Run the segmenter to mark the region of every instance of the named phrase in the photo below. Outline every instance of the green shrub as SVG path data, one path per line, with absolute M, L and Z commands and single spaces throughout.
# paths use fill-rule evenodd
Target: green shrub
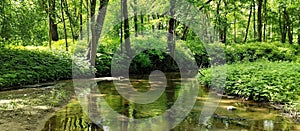
M 293 61 L 297 60 L 296 54 L 297 55 L 299 54 L 298 53 L 296 49 L 297 46 L 293 46 L 291 45 L 274 42 L 275 43 L 255 43 L 239 44 L 227 45 L 225 49 L 227 63 L 232 63 L 242 61 L 248 61 L 253 62 L 260 59 L 265 59 L 271 61 Z
M 0 70 L 0 89 L 5 87 L 5 88 L 9 87 L 10 88 L 15 86 L 19 86 L 27 84 L 32 84 L 42 82 L 58 80 L 71 78 L 72 72 L 72 61 L 68 53 L 62 52 L 64 53 L 58 52 L 52 52 L 39 49 L 27 49 L 24 47 L 13 47 L 15 48 L 8 47 L 0 48 L 0 61 L 2 64 Z
M 262 101 L 285 102 L 289 102 L 295 100 L 300 93 L 299 84 L 300 86 L 300 63 L 290 62 L 272 62 L 260 61 L 258 62 L 252 62 L 238 63 L 234 64 L 215 67 L 203 70 L 202 72 L 205 77 L 199 75 L 199 78 L 202 84 L 210 87 L 212 86 L 212 70 L 217 71 L 226 68 L 227 76 L 224 90 L 226 94 L 230 95 L 234 95 L 250 99 L 257 101 Z M 223 87 L 219 84 L 223 83 L 215 83 L 215 87 L 211 87 L 216 89 L 217 90 L 221 90 L 217 87 Z M 213 78 L 217 81 L 220 78 Z
M 299 58 L 299 49 L 298 51 L 299 46 L 295 45 L 283 44 L 279 42 L 267 43 L 254 43 L 240 44 L 236 44 L 226 45 L 222 43 L 214 43 L 208 44 L 204 46 L 200 41 L 187 41 L 186 43 L 193 53 L 196 60 L 199 66 L 204 67 L 210 67 L 211 65 L 210 61 L 214 61 L 217 64 L 221 64 L 224 59 L 223 52 L 225 55 L 226 63 L 230 64 L 233 63 L 244 61 L 248 61 L 253 62 L 258 60 L 263 59 L 271 61 L 297 61 Z M 209 55 L 208 53 L 207 49 L 208 51 L 209 49 Z
M 136 74 L 149 73 L 154 70 L 159 70 L 167 72 L 178 71 L 179 69 L 178 67 L 167 52 L 166 47 L 167 47 L 167 43 L 166 39 L 160 38 L 157 36 L 151 37 L 147 36 L 141 37 L 136 37 L 131 39 L 131 50 L 133 54 L 137 54 L 130 62 L 128 56 L 124 55 L 126 53 L 120 53 L 120 50 L 117 50 L 118 44 L 111 44 L 113 45 L 106 44 L 105 46 L 101 45 L 98 49 L 96 69 L 97 69 L 98 74 L 102 75 L 106 75 L 110 73 L 110 67 L 113 56 L 116 60 L 116 64 L 112 65 L 118 70 L 118 72 L 124 69 L 124 65 L 130 64 L 129 73 Z M 181 66 L 187 69 L 191 67 L 190 61 L 194 59 L 188 56 L 192 56 L 191 52 L 186 51 L 187 48 L 184 41 L 176 41 L 176 51 L 175 56 Z M 137 52 L 141 50 L 143 52 Z

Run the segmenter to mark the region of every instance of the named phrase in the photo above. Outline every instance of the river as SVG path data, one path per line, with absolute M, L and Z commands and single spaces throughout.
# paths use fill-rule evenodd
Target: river
M 293 123 L 293 121 L 288 118 L 282 116 L 282 112 L 271 108 L 264 104 L 241 100 L 242 99 L 236 99 L 222 98 L 213 115 L 205 120 L 205 122 L 199 120 L 204 103 L 207 99 L 208 93 L 207 89 L 201 87 L 195 103 L 192 109 L 184 119 L 171 130 L 178 131 L 218 130 L 228 130 L 249 131 L 268 130 L 272 131 L 285 130 L 300 130 L 300 125 Z M 180 94 L 181 84 L 181 80 L 175 75 L 168 78 L 167 87 L 165 90 L 157 100 L 148 104 L 138 104 L 128 101 L 119 94 L 116 89 L 113 82 L 107 81 L 98 82 L 98 88 L 101 92 L 101 95 L 112 109 L 121 114 L 129 118 L 133 119 L 152 118 L 161 115 L 174 104 Z M 60 131 L 79 131 L 108 130 L 118 130 L 129 131 L 133 130 L 137 131 L 144 130 L 165 130 L 150 123 L 138 126 L 129 122 L 127 118 L 119 118 L 118 122 L 107 119 L 103 120 L 101 127 L 91 123 L 87 114 L 80 105 L 79 100 L 75 99 L 66 106 L 55 113 L 44 125 L 42 131 L 51 131 L 55 130 Z M 150 89 L 149 80 L 144 76 L 135 76 L 129 80 L 134 88 L 141 92 L 144 92 Z M 237 110 L 228 110 L 228 106 L 234 106 Z M 105 113 L 103 110 L 99 112 Z

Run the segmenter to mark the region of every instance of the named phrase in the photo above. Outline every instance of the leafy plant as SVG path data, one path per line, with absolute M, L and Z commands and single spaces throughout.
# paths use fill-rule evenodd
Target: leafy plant
M 202 84 L 210 87 L 212 86 L 212 71 L 217 71 L 223 68 L 227 68 L 226 80 L 224 89 L 220 89 L 222 83 L 214 83 L 216 87 L 211 87 L 219 90 L 224 90 L 226 94 L 233 95 L 250 99 L 257 101 L 271 101 L 280 103 L 293 101 L 298 99 L 296 95 L 300 95 L 300 91 L 299 86 L 300 80 L 298 79 L 300 76 L 300 63 L 290 62 L 279 62 L 257 61 L 259 62 L 254 62 L 236 63 L 236 64 L 220 66 L 207 69 L 201 71 L 204 75 L 204 77 L 199 75 L 199 78 Z M 220 78 L 213 78 L 217 81 Z

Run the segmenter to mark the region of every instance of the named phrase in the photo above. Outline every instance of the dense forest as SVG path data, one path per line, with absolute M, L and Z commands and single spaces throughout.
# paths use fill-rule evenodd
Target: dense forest
M 104 76 L 111 76 L 111 69 L 121 69 L 133 55 L 129 70 L 130 74 L 148 74 L 155 70 L 160 70 L 166 72 L 175 72 L 180 70 L 172 58 L 176 57 L 188 71 L 192 67 L 189 63 L 190 59 L 196 60 L 198 77 L 202 85 L 213 88 L 217 91 L 224 87 L 224 94 L 236 96 L 248 100 L 270 102 L 283 105 L 294 111 L 300 109 L 298 105 L 300 92 L 299 86 L 300 68 L 300 0 L 188 0 L 184 1 L 174 0 L 0 0 L 0 60 L 1 64 L 0 73 L 0 90 L 16 88 L 25 85 L 60 80 L 71 79 L 72 75 L 85 76 L 87 72 L 93 72 L 97 77 Z M 225 66 L 227 70 L 227 76 L 225 86 L 223 82 L 212 84 L 213 70 L 219 71 L 224 69 Z M 121 52 L 117 59 L 118 64 L 112 64 L 115 52 Z M 146 47 L 154 47 L 151 49 L 137 52 Z M 195 27 L 195 23 L 200 24 L 200 27 Z M 188 57 L 191 53 L 193 58 Z M 188 53 L 185 48 L 190 49 Z M 197 18 L 193 16 L 202 16 Z

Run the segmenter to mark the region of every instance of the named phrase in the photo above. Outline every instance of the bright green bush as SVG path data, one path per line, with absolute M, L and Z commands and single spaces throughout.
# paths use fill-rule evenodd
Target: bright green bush
M 39 49 L 29 49 L 18 47 L 13 48 L 9 47 L 0 48 L 0 63 L 3 63 L 0 67 L 0 88 L 10 88 L 27 84 L 32 84 L 42 82 L 58 80 L 71 78 L 72 72 L 72 61 L 68 53 L 52 52 Z
M 244 61 L 248 61 L 253 62 L 258 60 L 263 59 L 271 61 L 298 61 L 300 52 L 299 51 L 299 46 L 297 45 L 283 44 L 279 42 L 267 43 L 254 43 L 240 44 L 236 44 L 226 45 L 222 43 L 216 43 L 208 44 L 204 46 L 201 42 L 197 41 L 187 41 L 186 43 L 193 53 L 196 60 L 199 66 L 204 67 L 208 67 L 211 65 L 211 61 L 215 61 L 216 64 L 220 64 L 219 60 L 224 60 L 224 56 L 222 56 L 222 53 L 226 54 L 225 55 L 226 63 L 230 64 L 233 63 Z M 207 53 L 208 49 L 210 54 Z
M 273 62 L 259 61 L 261 62 L 256 62 L 236 63 L 236 64 L 220 66 L 207 69 L 202 71 L 205 77 L 199 75 L 201 83 L 211 88 L 212 83 L 212 70 L 217 71 L 226 68 L 227 76 L 224 90 L 227 95 L 233 95 L 250 99 L 257 101 L 262 101 L 285 102 L 289 102 L 297 99 L 297 96 L 300 95 L 300 87 L 299 89 L 300 81 L 300 63 L 290 62 Z M 221 90 L 216 87 L 217 87 L 221 87 L 220 83 L 216 83 L 214 88 L 217 90 Z M 221 78 L 213 78 L 217 81 Z
M 226 57 L 228 63 L 232 63 L 242 61 L 248 61 L 252 62 L 261 59 L 265 59 L 271 61 L 293 61 L 297 60 L 296 54 L 297 56 L 298 54 L 297 50 L 298 46 L 296 46 L 274 42 L 275 43 L 257 43 L 237 44 L 227 45 L 225 49 Z

